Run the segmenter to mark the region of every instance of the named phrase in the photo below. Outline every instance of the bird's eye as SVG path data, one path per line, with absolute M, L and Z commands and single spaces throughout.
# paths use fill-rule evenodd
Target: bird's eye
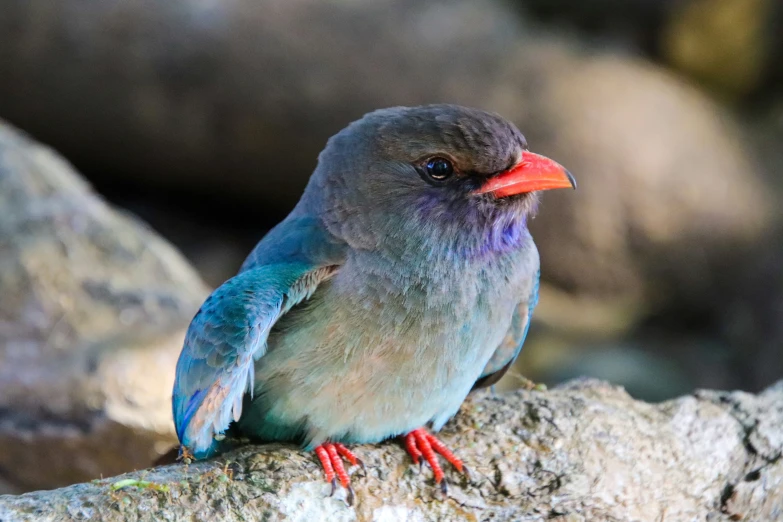
M 440 157 L 436 157 L 428 160 L 425 166 L 427 175 L 434 180 L 439 181 L 443 181 L 452 175 L 454 170 L 452 163 L 448 160 Z

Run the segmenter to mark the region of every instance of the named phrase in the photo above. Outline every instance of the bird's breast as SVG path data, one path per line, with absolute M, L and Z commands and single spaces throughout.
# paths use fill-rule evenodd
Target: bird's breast
M 506 266 L 493 269 L 461 266 L 424 270 L 401 270 L 399 264 L 385 259 L 353 259 L 346 263 L 334 278 L 319 288 L 309 303 L 286 316 L 270 338 L 268 353 L 258 362 L 256 375 L 257 391 L 273 418 L 286 417 L 291 423 L 306 418 L 312 440 L 341 438 L 346 441 L 369 442 L 411 430 L 432 420 L 441 424 L 456 411 L 508 329 L 515 308 L 524 294 L 525 272 L 537 270 L 537 255 L 534 261 L 509 259 Z

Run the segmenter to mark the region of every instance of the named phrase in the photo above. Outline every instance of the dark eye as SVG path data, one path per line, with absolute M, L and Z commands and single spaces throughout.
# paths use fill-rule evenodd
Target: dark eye
M 440 157 L 436 157 L 428 160 L 425 167 L 428 176 L 435 180 L 440 181 L 444 180 L 451 176 L 454 170 L 452 163 L 448 160 Z

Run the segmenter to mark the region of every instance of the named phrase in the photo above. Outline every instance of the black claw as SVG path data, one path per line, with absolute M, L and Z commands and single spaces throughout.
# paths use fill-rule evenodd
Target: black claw
M 350 484 L 347 487 L 347 491 L 346 502 L 348 506 L 352 506 L 354 502 L 355 498 L 355 494 L 354 490 Z
M 357 458 L 357 461 L 362 470 L 364 478 L 365 477 L 367 477 L 367 470 L 365 465 L 363 461 L 362 460 Z
M 465 476 L 469 479 L 473 478 L 472 477 L 472 473 L 468 467 L 464 465 L 463 464 L 463 469 L 462 471 Z
M 336 477 L 332 479 L 331 484 L 331 490 L 329 496 L 331 497 L 335 495 L 337 485 L 337 481 Z
M 440 482 L 440 487 L 441 491 L 444 496 L 448 496 L 448 485 L 446 480 L 445 478 Z

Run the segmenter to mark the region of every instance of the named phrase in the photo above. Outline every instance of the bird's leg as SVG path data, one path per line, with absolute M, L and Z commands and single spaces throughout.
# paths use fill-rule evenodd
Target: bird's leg
M 413 431 L 404 437 L 406 449 L 410 455 L 414 463 L 419 465 L 422 454 L 419 450 L 416 443 L 416 438 Z
M 360 459 L 351 451 L 342 444 L 338 443 L 334 444 L 336 450 L 338 454 L 348 460 L 352 466 L 357 466 L 361 467 L 364 474 L 366 477 L 366 468 L 364 462 Z
M 190 464 L 194 459 L 193 455 L 187 447 L 182 444 L 179 449 L 179 454 L 176 460 L 181 460 L 186 464 Z
M 349 461 L 351 465 L 360 465 L 364 470 L 364 464 L 355 455 L 343 445 L 338 443 L 325 443 L 315 448 L 315 452 L 324 470 L 326 481 L 331 483 L 332 488 L 329 496 L 333 495 L 336 489 L 337 480 L 339 479 L 341 485 L 348 490 L 346 501 L 348 505 L 352 505 L 354 500 L 354 491 L 350 483 L 350 479 L 343 462 L 343 458 Z
M 410 432 L 404 437 L 406 449 L 413 459 L 414 463 L 418 463 L 421 458 L 429 464 L 433 471 L 436 484 L 440 484 L 445 494 L 447 490 L 446 482 L 444 480 L 444 473 L 438 461 L 436 453 L 440 454 L 460 472 L 466 471 L 462 461 L 458 458 L 438 439 L 423 428 L 419 428 Z

